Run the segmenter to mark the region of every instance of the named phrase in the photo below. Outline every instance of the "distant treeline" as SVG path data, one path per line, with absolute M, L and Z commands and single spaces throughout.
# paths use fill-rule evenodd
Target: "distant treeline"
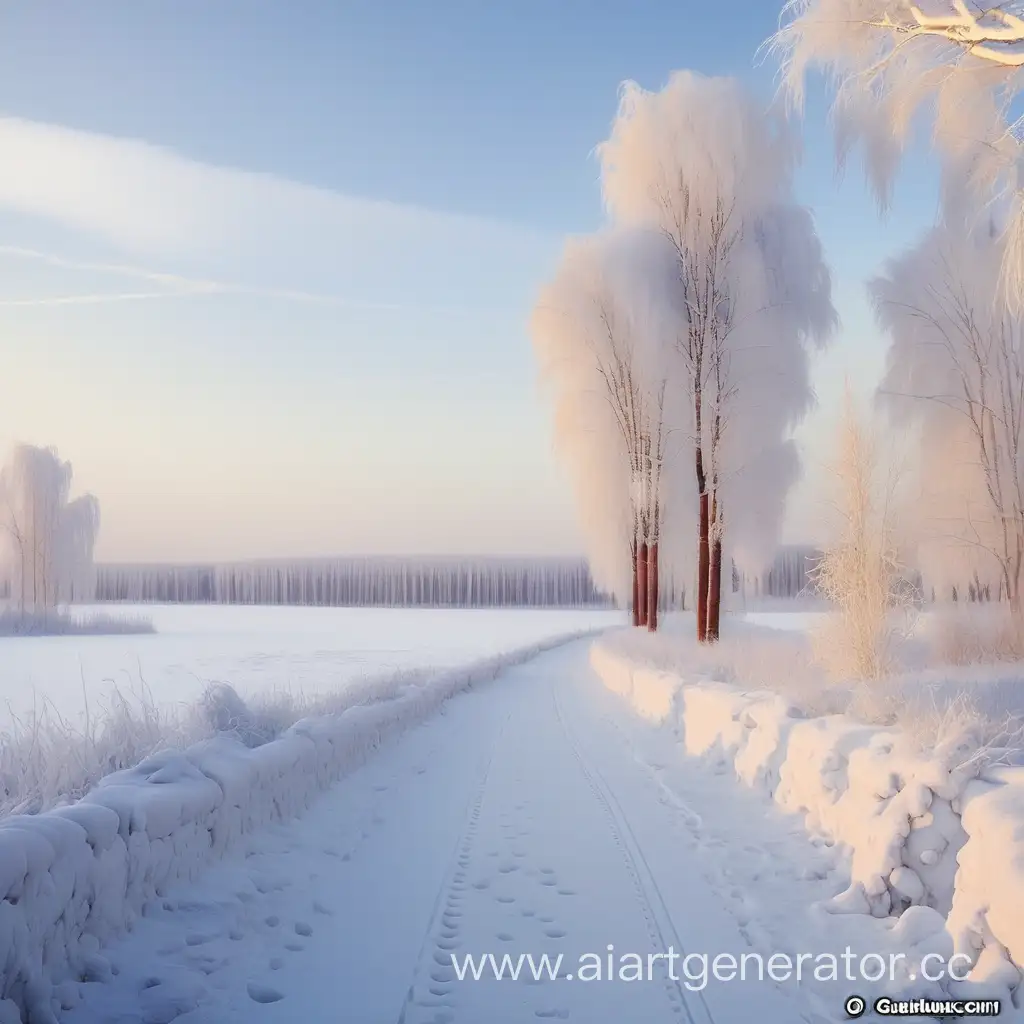
M 747 597 L 793 598 L 810 594 L 813 590 L 811 575 L 814 566 L 820 561 L 822 553 L 818 548 L 796 545 L 781 546 L 770 568 L 759 576 L 750 577 L 733 570 L 733 592 L 742 592 Z
M 257 604 L 334 606 L 453 607 L 613 607 L 614 601 L 596 588 L 583 558 L 349 558 L 259 561 L 202 565 L 110 564 L 97 566 L 96 600 L 103 602 Z M 759 579 L 749 581 L 734 572 L 733 590 L 745 589 L 747 596 L 796 597 L 808 587 L 807 572 L 818 556 L 812 548 L 782 548 L 771 569 Z M 664 585 L 661 602 L 664 610 L 686 607 L 686 589 L 670 579 Z
M 266 561 L 212 565 L 101 565 L 97 567 L 97 601 L 343 606 L 448 607 L 611 607 L 611 599 L 597 590 L 583 558 L 455 558 L 417 559 L 395 558 L 340 558 Z

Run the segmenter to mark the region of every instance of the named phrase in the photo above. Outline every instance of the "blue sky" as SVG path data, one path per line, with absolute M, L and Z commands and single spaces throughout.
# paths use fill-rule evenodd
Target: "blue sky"
M 602 219 L 593 147 L 606 136 L 624 78 L 657 89 L 677 67 L 740 76 L 770 99 L 775 69 L 753 64 L 757 47 L 777 22 L 773 3 L 518 1 L 514 3 L 186 0 L 140 4 L 60 2 L 7 6 L 0 27 L 0 341 L 0 440 L 55 444 L 102 503 L 101 558 L 174 560 L 359 552 L 543 553 L 579 550 L 571 501 L 553 459 L 525 325 L 534 295 L 568 233 L 592 230 Z M 863 281 L 928 225 L 936 207 L 933 175 L 923 158 L 907 163 L 890 217 L 881 220 L 856 168 L 837 181 L 822 99 L 813 91 L 806 115 L 800 198 L 813 207 L 835 277 L 843 334 L 815 372 L 822 410 L 801 430 L 809 472 L 786 529 L 792 539 L 812 532 L 815 468 L 844 374 L 867 391 L 885 356 L 863 298 Z

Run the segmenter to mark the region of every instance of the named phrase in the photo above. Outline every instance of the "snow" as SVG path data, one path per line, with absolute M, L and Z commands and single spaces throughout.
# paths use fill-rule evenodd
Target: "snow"
M 623 653 L 622 632 L 594 643 L 571 642 L 534 658 L 535 647 L 452 671 L 413 676 L 339 715 L 303 720 L 278 739 L 251 750 L 223 735 L 183 751 L 165 751 L 108 778 L 77 805 L 0 822 L 0 1020 L 72 1024 L 228 1024 L 245 1021 L 401 1021 L 646 1020 L 824 1022 L 841 1020 L 844 997 L 992 994 L 1007 1000 L 1019 985 L 1024 885 L 1024 776 L 1019 769 L 958 770 L 902 741 L 900 730 L 862 724 L 844 715 L 806 718 L 785 698 L 645 665 Z M 649 982 L 457 980 L 451 956 L 563 954 L 562 975 L 611 945 L 619 956 L 674 952 L 692 957 L 675 983 L 658 967 Z M 721 956 L 841 957 L 845 948 L 897 964 L 889 978 L 852 981 L 825 975 L 700 980 L 699 966 Z M 976 965 L 968 982 L 928 982 L 920 974 L 926 955 L 947 962 L 955 951 L 968 953 Z
M 981 950 L 978 978 L 993 983 L 1009 975 L 1009 984 L 1015 983 L 1007 962 L 1024 966 L 1024 917 L 1019 909 L 1024 906 L 1024 768 L 1002 768 L 990 770 L 986 779 L 970 782 L 961 798 L 962 823 L 969 839 L 959 854 L 960 869 L 948 924 L 958 947 L 971 955 Z
M 77 979 L 103 981 L 112 978 L 111 964 L 97 950 L 127 930 L 178 882 L 196 878 L 207 863 L 262 827 L 293 818 L 307 808 L 317 793 L 364 760 L 386 735 L 425 718 L 449 697 L 558 642 L 549 640 L 410 683 L 338 714 L 300 721 L 277 739 L 251 750 L 225 734 L 181 751 L 160 751 L 132 768 L 108 775 L 78 803 L 38 815 L 13 815 L 0 820 L 0 1009 L 5 999 L 27 1013 L 29 1024 L 52 1022 L 54 1002 L 63 1002 Z
M 756 1020 L 774 1024 L 838 1022 L 845 996 L 940 991 L 910 979 L 928 953 L 948 958 L 954 945 L 937 910 L 915 905 L 898 920 L 837 912 L 828 900 L 848 883 L 849 859 L 841 846 L 809 841 L 797 818 L 720 770 L 713 759 L 687 757 L 671 731 L 636 715 L 592 675 L 586 644 L 574 642 L 500 674 L 493 684 L 470 689 L 412 728 L 380 738 L 373 756 L 354 751 L 342 778 L 310 803 L 268 809 L 273 780 L 310 778 L 324 744 L 289 741 L 300 761 L 276 758 L 257 787 L 237 767 L 259 751 L 245 752 L 218 742 L 182 761 L 175 754 L 103 789 L 172 790 L 131 822 L 108 808 L 106 795 L 60 812 L 76 826 L 25 837 L 42 865 L 32 894 L 39 906 L 53 908 L 70 892 L 69 912 L 48 926 L 53 935 L 75 934 L 83 908 L 92 907 L 68 972 L 62 972 L 59 942 L 42 945 L 52 970 L 48 977 L 9 983 L 4 995 L 34 1007 L 34 1023 L 60 1007 L 62 1024 L 293 1022 L 388 1021 L 402 1022 L 568 1020 L 592 1022 L 686 1020 L 701 1024 Z M 891 981 L 877 983 L 801 975 L 721 981 L 701 970 L 717 956 L 839 956 L 848 946 L 856 955 L 903 956 Z M 210 797 L 200 777 L 219 779 L 234 814 L 257 813 L 226 844 L 206 870 L 167 876 L 166 832 L 183 809 L 206 814 Z M 604 957 L 610 945 L 619 960 L 672 950 L 689 959 L 672 980 L 657 966 L 647 982 L 566 980 L 587 955 Z M 558 981 L 458 980 L 454 963 L 490 954 L 563 956 Z M 71 880 L 54 868 L 62 854 L 88 846 L 94 859 L 107 857 L 108 869 Z M 115 938 L 120 890 L 133 892 L 131 935 Z M 376 724 L 393 719 L 386 704 L 362 709 Z M 22 904 L 3 901 L 6 925 L 20 921 Z M 25 868 L 4 854 L 5 886 Z M 349 735 L 368 736 L 374 727 L 367 719 Z M 61 894 L 38 879 L 65 878 Z
M 755 794 L 738 791 L 739 803 L 724 798 L 737 788 L 723 777 L 684 771 L 664 760 L 659 734 L 634 725 L 588 671 L 586 646 L 575 643 L 511 671 L 445 705 L 444 712 L 394 739 L 329 790 L 296 823 L 273 811 L 203 874 L 161 875 L 177 858 L 162 857 L 162 836 L 186 806 L 201 817 L 211 798 L 190 766 L 173 757 L 103 789 L 163 790 L 165 786 L 135 786 L 141 776 L 173 779 L 176 796 L 162 798 L 115 834 L 102 817 L 94 825 L 96 848 L 131 852 L 127 875 L 108 870 L 132 895 L 133 933 L 121 941 L 79 941 L 73 970 L 5 993 L 33 1001 L 37 1014 L 60 1002 L 66 1024 L 137 1021 L 206 1024 L 252 1021 L 400 1020 L 406 1022 L 564 1020 L 600 1021 L 689 1019 L 704 1024 L 749 1019 L 752 1006 L 768 1024 L 838 1019 L 840 988 L 822 993 L 756 980 L 691 988 L 655 973 L 652 983 L 456 981 L 451 954 L 563 953 L 566 974 L 583 954 L 664 952 L 718 954 L 794 948 L 791 942 L 777 945 L 800 915 L 824 942 L 824 927 L 801 909 L 828 886 L 837 862 L 830 851 L 813 848 L 781 813 L 759 814 Z M 231 800 L 248 799 L 255 810 L 268 810 L 265 787 L 238 785 Z M 70 901 L 110 915 L 118 890 L 101 899 Z M 223 744 L 217 744 L 196 763 L 233 762 Z M 768 907 L 760 906 L 763 873 L 776 890 Z M 309 777 L 311 764 L 278 777 Z M 49 930 L 76 926 L 74 912 Z M 44 946 L 52 964 L 60 961 L 52 941 Z
M 1024 768 L 990 767 L 954 743 L 927 751 L 901 728 L 865 724 L 840 713 L 811 718 L 780 693 L 748 689 L 643 662 L 635 636 L 627 644 L 614 635 L 593 645 L 591 663 L 608 688 L 626 699 L 639 715 L 669 728 L 689 756 L 709 759 L 751 787 L 762 790 L 783 809 L 801 816 L 808 831 L 843 849 L 849 858 L 849 883 L 822 905 L 830 912 L 888 918 L 914 908 L 928 908 L 946 918 L 957 952 L 969 954 L 976 967 L 969 982 L 1003 998 L 1020 984 L 1024 961 L 1020 909 L 1024 895 Z
M 130 692 L 144 684 L 155 703 L 193 702 L 209 681 L 227 681 L 243 698 L 282 691 L 313 696 L 336 692 L 354 681 L 408 669 L 451 667 L 558 635 L 620 623 L 623 614 L 611 610 L 445 609 L 399 609 L 145 604 L 129 605 L 75 606 L 76 616 L 98 612 L 151 619 L 156 633 L 136 636 L 0 637 L 0 707 L 22 716 L 46 701 L 52 701 L 64 717 L 73 719 L 83 710 L 85 693 L 94 707 L 109 695 L 113 685 Z

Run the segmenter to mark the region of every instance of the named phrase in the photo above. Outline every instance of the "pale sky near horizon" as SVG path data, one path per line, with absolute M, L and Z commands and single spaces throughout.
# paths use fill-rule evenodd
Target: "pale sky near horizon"
M 196 0 L 137 4 L 55 2 L 6 6 L 0 22 L 0 407 L 0 446 L 18 440 L 55 446 L 75 467 L 76 487 L 96 493 L 104 515 L 97 556 L 107 560 L 195 560 L 353 553 L 562 553 L 582 550 L 568 489 L 551 453 L 548 409 L 539 390 L 525 323 L 538 287 L 552 268 L 566 234 L 594 230 L 602 220 L 593 147 L 607 135 L 622 79 L 657 89 L 677 67 L 740 76 L 769 99 L 775 68 L 755 65 L 756 49 L 778 20 L 777 0 L 694 6 L 684 0 L 471 2 Z M 811 91 L 798 197 L 813 208 L 832 271 L 843 329 L 815 372 L 820 408 L 800 430 L 808 476 L 791 503 L 785 539 L 812 539 L 820 461 L 834 406 L 846 376 L 866 395 L 884 363 L 884 349 L 864 297 L 864 281 L 921 234 L 935 213 L 935 175 L 924 158 L 906 165 L 888 218 L 881 218 L 856 165 L 837 180 L 823 101 Z

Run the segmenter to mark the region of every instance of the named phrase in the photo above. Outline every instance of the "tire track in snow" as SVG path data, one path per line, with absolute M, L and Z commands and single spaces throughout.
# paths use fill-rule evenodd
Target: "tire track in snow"
M 575 759 L 608 820 L 609 825 L 635 887 L 649 930 L 651 941 L 659 952 L 674 948 L 684 957 L 686 952 L 670 916 L 654 875 L 649 866 L 616 797 L 598 769 L 585 758 L 572 731 L 566 722 L 556 690 L 552 689 L 555 714 Z M 666 975 L 665 985 L 675 1013 L 685 1015 L 690 1024 L 716 1024 L 702 992 L 688 993 L 681 982 Z

